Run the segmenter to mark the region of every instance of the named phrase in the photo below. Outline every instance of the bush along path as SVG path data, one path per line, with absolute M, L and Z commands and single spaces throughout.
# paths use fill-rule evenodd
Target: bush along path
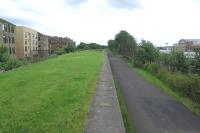
M 125 131 L 123 121 L 121 114 L 119 105 L 115 88 L 111 70 L 107 55 L 106 54 L 105 58 L 101 71 L 99 80 L 97 84 L 96 93 L 96 94 L 93 100 L 90 111 L 89 116 L 85 130 L 85 133 L 125 133 Z
M 128 67 L 128 64 L 119 57 L 114 57 L 110 52 L 109 57 L 111 67 L 117 79 L 126 103 L 128 112 L 134 127 L 135 133 L 200 133 L 200 117 L 195 114 L 186 108 L 186 107 L 165 94 L 138 75 Z

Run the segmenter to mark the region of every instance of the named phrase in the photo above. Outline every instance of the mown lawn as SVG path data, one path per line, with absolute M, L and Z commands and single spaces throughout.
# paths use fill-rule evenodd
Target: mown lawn
M 0 132 L 25 133 L 46 133 L 44 132 L 53 133 L 79 133 L 83 132 L 90 104 L 94 93 L 95 93 L 96 81 L 98 77 L 103 55 L 103 52 L 99 51 L 85 51 L 81 52 L 77 52 L 60 56 L 41 62 L 25 66 L 12 71 L 0 74 Z

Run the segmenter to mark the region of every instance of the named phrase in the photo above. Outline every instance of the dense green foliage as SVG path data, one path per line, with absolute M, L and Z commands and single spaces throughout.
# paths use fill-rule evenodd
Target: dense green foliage
M 143 64 L 147 63 L 151 63 L 157 60 L 158 58 L 158 54 L 159 54 L 157 49 L 155 49 L 152 43 L 148 41 L 142 40 L 138 47 L 136 49 L 135 55 L 134 57 L 135 63 L 139 63 L 135 65 L 137 65 L 141 66 Z
M 12 57 L 9 53 L 8 48 L 3 45 L 0 45 L 0 71 L 6 71 L 10 70 L 14 68 L 16 68 L 22 65 L 23 63 L 20 61 Z
M 96 49 L 105 49 L 106 47 L 106 46 L 95 43 L 87 43 L 89 44 L 82 42 L 77 46 L 77 49 L 82 50 Z
M 64 50 L 66 53 L 73 52 L 76 50 L 76 46 L 74 45 L 68 45 L 68 46 L 64 48 Z
M 63 48 L 56 48 L 54 52 L 55 52 L 56 55 L 61 55 L 65 53 L 65 49 Z
M 55 51 L 56 56 L 57 55 L 61 55 L 67 53 L 74 52 L 76 50 L 76 46 L 74 45 L 67 45 L 66 47 L 62 48 L 57 48 Z
M 194 64 L 194 68 L 195 72 L 200 74 L 200 47 L 195 47 L 197 48 L 194 48 L 195 53 Z
M 117 34 L 116 35 L 114 40 L 109 40 L 108 42 L 108 46 L 110 50 L 118 53 L 125 56 L 130 58 L 131 57 L 133 56 L 134 52 L 135 49 L 137 44 L 135 38 L 127 32 L 122 30 L 123 31 L 121 31 Z
M 63 55 L 40 62 L 21 67 L 12 71 L 0 74 L 0 97 L 0 132 L 5 133 L 46 133 L 44 132 L 53 133 L 82 133 L 85 125 L 85 122 L 93 95 L 95 92 L 96 81 L 98 77 L 103 56 L 103 52 L 99 51 L 82 51 Z
M 0 45 L 0 62 L 5 62 L 9 59 L 8 48 L 3 45 Z

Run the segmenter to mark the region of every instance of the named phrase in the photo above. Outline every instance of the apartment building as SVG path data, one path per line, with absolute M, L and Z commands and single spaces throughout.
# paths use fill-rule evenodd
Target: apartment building
M 4 45 L 9 49 L 9 53 L 14 56 L 15 56 L 16 51 L 15 40 L 15 27 L 17 26 L 5 20 L 0 18 L 0 45 Z
M 43 34 L 38 32 L 38 54 L 40 57 L 44 57 L 49 56 L 50 52 L 49 43 L 48 38 L 49 37 Z
M 174 45 L 174 49 L 176 50 L 180 50 L 186 52 L 192 52 L 194 47 L 200 47 L 200 39 L 182 39 L 180 40 L 179 41 L 179 42 L 175 44 Z
M 22 26 L 16 26 L 16 56 L 19 58 L 27 57 L 38 56 L 38 32 L 35 30 Z

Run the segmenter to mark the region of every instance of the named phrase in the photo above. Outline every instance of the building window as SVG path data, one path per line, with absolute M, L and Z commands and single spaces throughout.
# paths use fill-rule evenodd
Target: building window
M 11 25 L 8 25 L 8 32 L 11 32 Z
M 25 52 L 27 52 L 27 47 L 25 45 Z
M 25 40 L 25 45 L 29 44 L 28 43 L 28 40 L 26 38 Z
M 11 30 L 11 32 L 14 33 L 14 27 L 12 25 Z
M 11 43 L 11 37 L 9 35 L 9 42 L 7 43 Z
M 12 38 L 12 42 L 14 45 L 15 41 L 14 37 L 12 37 Z
M 28 38 L 29 33 L 27 32 L 24 33 L 24 38 Z
M 35 35 L 33 33 L 32 35 L 32 39 L 35 39 Z
M 4 43 L 8 43 L 8 40 L 6 36 L 3 36 L 3 41 Z
M 4 26 L 2 27 L 3 31 L 7 31 L 7 24 L 6 23 L 2 25 Z

